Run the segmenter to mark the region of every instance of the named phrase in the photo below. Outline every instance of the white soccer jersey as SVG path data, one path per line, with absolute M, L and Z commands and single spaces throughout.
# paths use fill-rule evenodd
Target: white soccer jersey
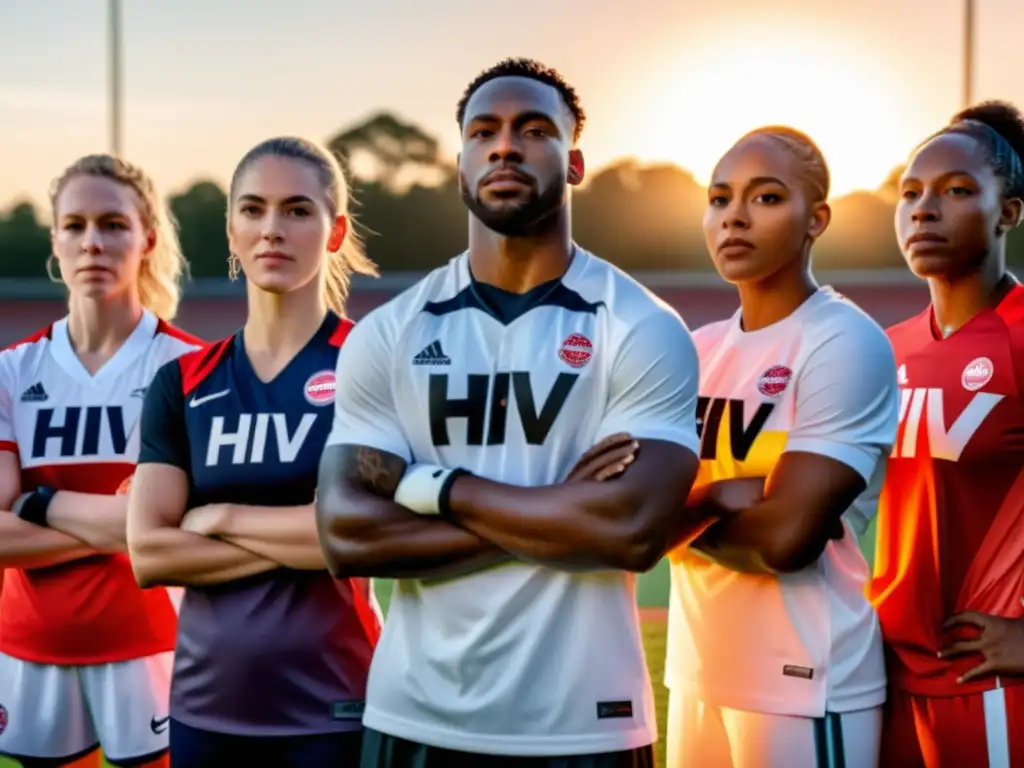
M 196 347 L 199 342 L 146 312 L 125 342 L 95 374 L 90 374 L 73 351 L 66 317 L 37 334 L 0 352 L 0 450 L 18 453 L 23 489 L 43 486 L 85 493 L 114 494 L 122 481 L 133 473 L 139 450 L 138 423 L 145 393 L 158 367 Z M 164 590 L 138 591 L 126 554 L 89 558 L 54 569 L 6 571 L 0 614 L 0 653 L 40 664 L 84 665 L 118 662 L 164 652 L 173 649 L 175 616 Z
M 844 516 L 845 538 L 830 542 L 816 564 L 800 572 L 775 575 L 740 574 L 713 563 L 685 547 L 673 552 L 666 683 L 717 706 L 773 714 L 816 717 L 875 706 L 884 701 L 886 684 L 878 620 L 863 592 L 870 573 L 857 543 L 874 514 L 878 488 L 896 432 L 898 403 L 894 354 L 884 333 L 874 321 L 832 290 L 824 287 L 786 318 L 762 330 L 743 332 L 738 311 L 731 319 L 706 326 L 694 334 L 701 365 L 699 417 L 702 437 L 701 468 L 695 487 L 721 479 L 768 476 L 784 451 L 814 452 L 845 463 L 864 477 L 869 489 Z
M 564 278 L 537 291 L 530 309 L 505 323 L 490 309 L 471 277 L 466 254 L 456 258 L 357 324 L 339 354 L 335 427 L 328 443 L 370 446 L 416 462 L 463 468 L 488 479 L 514 485 L 539 486 L 560 482 L 583 453 L 604 437 L 624 430 L 639 438 L 671 441 L 696 451 L 697 358 L 689 331 L 675 312 L 622 272 L 579 248 Z M 388 734 L 444 748 L 501 755 L 542 756 L 607 752 L 642 747 L 656 740 L 656 722 L 636 610 L 634 575 L 616 571 L 570 573 L 528 563 L 516 563 L 445 581 L 399 580 L 370 671 L 364 725 Z

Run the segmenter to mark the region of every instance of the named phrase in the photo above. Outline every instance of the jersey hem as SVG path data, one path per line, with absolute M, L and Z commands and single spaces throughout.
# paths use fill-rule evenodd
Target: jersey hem
M 214 721 L 204 718 L 193 718 L 186 713 L 185 717 L 172 706 L 168 713 L 171 719 L 191 728 L 212 733 L 234 736 L 300 737 L 352 732 L 362 730 L 363 724 L 357 720 L 338 720 L 332 728 L 314 727 L 305 728 L 276 726 L 265 724 L 249 724 L 241 725 L 232 721 Z
M 543 736 L 535 734 L 511 736 L 457 732 L 416 723 L 386 714 L 368 706 L 364 711 L 363 726 L 399 738 L 438 748 L 466 752 L 517 757 L 547 757 L 591 754 L 632 750 L 650 746 L 657 742 L 657 734 L 642 726 L 603 735 L 571 736 Z
M 884 704 L 887 696 L 887 687 L 885 681 L 867 692 L 854 695 L 830 695 L 822 699 L 815 695 L 813 702 L 805 706 L 795 706 L 792 700 L 767 696 L 755 696 L 730 692 L 716 695 L 684 675 L 666 673 L 664 685 L 671 690 L 681 691 L 713 706 L 775 715 L 801 717 L 824 717 L 826 713 L 840 714 L 876 708 Z
M 16 644 L 12 645 L 0 641 L 0 653 L 23 662 L 48 666 L 99 666 L 139 660 L 175 651 L 175 641 L 168 642 L 155 643 L 151 646 L 145 646 L 140 650 L 123 651 L 94 655 L 76 656 L 70 655 L 41 653 L 28 651 Z

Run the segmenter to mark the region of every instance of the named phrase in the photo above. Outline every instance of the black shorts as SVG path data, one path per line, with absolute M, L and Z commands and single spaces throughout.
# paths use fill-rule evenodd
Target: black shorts
M 363 750 L 360 768 L 654 768 L 655 760 L 652 746 L 618 752 L 550 757 L 508 757 L 464 752 L 435 747 L 395 737 L 370 729 L 365 729 L 363 733 Z
M 281 737 L 238 736 L 218 733 L 190 727 L 172 719 L 170 723 L 170 768 L 225 768 L 232 765 L 254 765 L 258 763 L 279 768 L 339 768 L 359 765 L 362 737 L 362 731 Z

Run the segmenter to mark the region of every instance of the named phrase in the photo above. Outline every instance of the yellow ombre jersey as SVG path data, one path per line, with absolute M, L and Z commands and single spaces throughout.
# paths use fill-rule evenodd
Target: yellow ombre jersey
M 869 490 L 844 514 L 845 537 L 829 543 L 817 563 L 799 572 L 780 574 L 741 574 L 714 563 L 686 547 L 670 553 L 672 575 L 666 684 L 712 705 L 773 714 L 814 717 L 877 706 L 885 699 L 885 672 L 877 617 L 863 594 L 870 572 L 857 543 L 874 514 L 886 459 L 896 436 L 899 392 L 892 348 L 882 329 L 861 310 L 829 288 L 821 288 L 787 318 L 753 333 L 742 330 L 740 313 L 694 332 L 701 368 L 697 425 L 701 435 L 701 468 L 694 488 L 719 480 L 768 476 L 785 451 L 814 452 L 847 464 L 863 477 Z

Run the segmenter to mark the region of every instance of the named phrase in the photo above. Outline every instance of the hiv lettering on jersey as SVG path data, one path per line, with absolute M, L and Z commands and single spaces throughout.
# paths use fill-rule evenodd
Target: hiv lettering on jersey
M 295 570 L 283 567 L 265 574 L 207 588 L 188 587 L 181 607 L 170 715 L 198 728 L 242 734 L 283 736 L 346 731 L 358 728 L 360 722 L 338 715 L 362 706 L 370 657 L 379 631 L 379 617 L 357 586 L 349 580 L 334 580 L 326 570 Z M 312 339 L 269 382 L 259 379 L 245 350 L 242 333 L 185 356 L 159 371 L 146 397 L 140 463 L 170 464 L 188 475 L 190 508 L 215 503 L 299 508 L 314 501 L 320 456 L 332 423 L 338 352 L 353 324 L 330 313 Z
M 415 462 L 465 469 L 496 482 L 531 487 L 560 483 L 583 453 L 608 434 L 627 431 L 639 440 L 666 440 L 698 452 L 695 418 L 697 365 L 692 340 L 679 316 L 631 278 L 579 248 L 566 275 L 523 294 L 512 294 L 473 280 L 466 254 L 456 258 L 359 322 L 340 354 L 335 426 L 328 443 L 373 447 Z M 398 581 L 370 676 L 364 724 L 396 736 L 461 751 L 527 756 L 610 752 L 648 745 L 655 739 L 652 693 L 635 624 L 634 577 L 620 572 L 573 574 L 527 562 L 514 562 L 454 579 Z
M 978 663 L 975 657 L 938 660 L 936 651 L 952 639 L 941 627 L 951 615 L 968 610 L 1011 618 L 1024 617 L 1020 599 L 1024 585 L 1024 558 L 1020 556 L 1024 529 L 1024 288 L 1017 286 L 994 309 L 983 311 L 945 339 L 934 327 L 932 308 L 888 330 L 896 354 L 901 395 L 899 429 L 881 494 L 875 575 L 868 591 L 877 608 L 890 653 L 890 683 L 911 693 L 928 696 L 956 696 L 1021 682 L 1019 677 L 985 678 L 961 684 L 956 679 Z
M 559 374 L 538 408 L 534 393 L 533 381 L 529 371 L 466 375 L 465 398 L 449 398 L 449 376 L 445 374 L 430 374 L 428 382 L 428 403 L 432 443 L 437 447 L 451 444 L 448 429 L 449 419 L 465 419 L 465 434 L 460 442 L 473 446 L 505 444 L 511 400 L 514 404 L 513 411 L 527 443 L 531 445 L 543 445 L 578 379 L 580 374 L 564 373 Z
M 138 325 L 118 351 L 93 375 L 86 370 L 71 347 L 66 318 L 0 353 L 0 449 L 17 452 L 22 470 L 21 485 L 26 490 L 41 486 L 86 493 L 113 494 L 134 470 L 139 450 L 138 425 L 145 395 L 159 367 L 197 348 L 202 343 L 145 312 Z M 29 571 L 7 570 L 0 599 L 0 652 L 28 661 L 46 664 L 99 664 L 134 659 L 174 649 L 175 615 L 165 589 L 139 591 L 126 556 L 99 555 L 62 565 Z
M 862 515 L 853 510 L 844 517 L 852 533 L 825 549 L 822 565 L 794 574 L 750 575 L 733 572 L 684 546 L 671 553 L 672 578 L 666 682 L 696 698 L 730 708 L 792 716 L 813 717 L 876 706 L 885 699 L 885 676 L 880 639 L 870 606 L 862 595 L 868 571 L 855 539 L 865 529 L 873 511 Z M 896 372 L 891 350 L 881 327 L 831 289 L 821 289 L 788 317 L 761 330 L 744 332 L 739 311 L 731 319 L 700 328 L 694 335 L 702 365 L 698 420 L 701 465 L 695 488 L 720 480 L 769 477 L 786 451 L 814 453 L 848 465 L 869 484 L 877 479 L 895 435 L 897 411 Z M 838 636 L 858 651 L 847 659 L 832 644 Z M 849 373 L 850 360 L 856 361 L 856 375 Z
M 729 452 L 727 457 L 737 461 L 746 461 L 775 408 L 774 403 L 766 402 L 756 404 L 752 417 L 748 420 L 745 416 L 745 411 L 748 407 L 742 399 L 718 398 L 701 396 L 698 401 L 698 428 L 702 441 L 700 459 L 705 460 L 717 460 L 720 448 L 719 431 L 722 427 L 723 421 L 727 426 L 729 438 L 725 446 Z
M 59 408 L 39 408 L 36 412 L 35 426 L 33 432 L 31 459 L 35 460 L 50 457 L 64 459 L 77 456 L 83 458 L 100 456 L 102 452 L 119 457 L 125 454 L 128 441 L 128 431 L 126 427 L 125 408 L 119 405 L 104 406 L 74 406 Z M 48 450 L 51 439 L 57 442 L 56 450 Z M 137 418 L 139 408 L 134 408 L 132 416 Z M 40 390 L 45 397 L 45 390 L 40 386 Z

